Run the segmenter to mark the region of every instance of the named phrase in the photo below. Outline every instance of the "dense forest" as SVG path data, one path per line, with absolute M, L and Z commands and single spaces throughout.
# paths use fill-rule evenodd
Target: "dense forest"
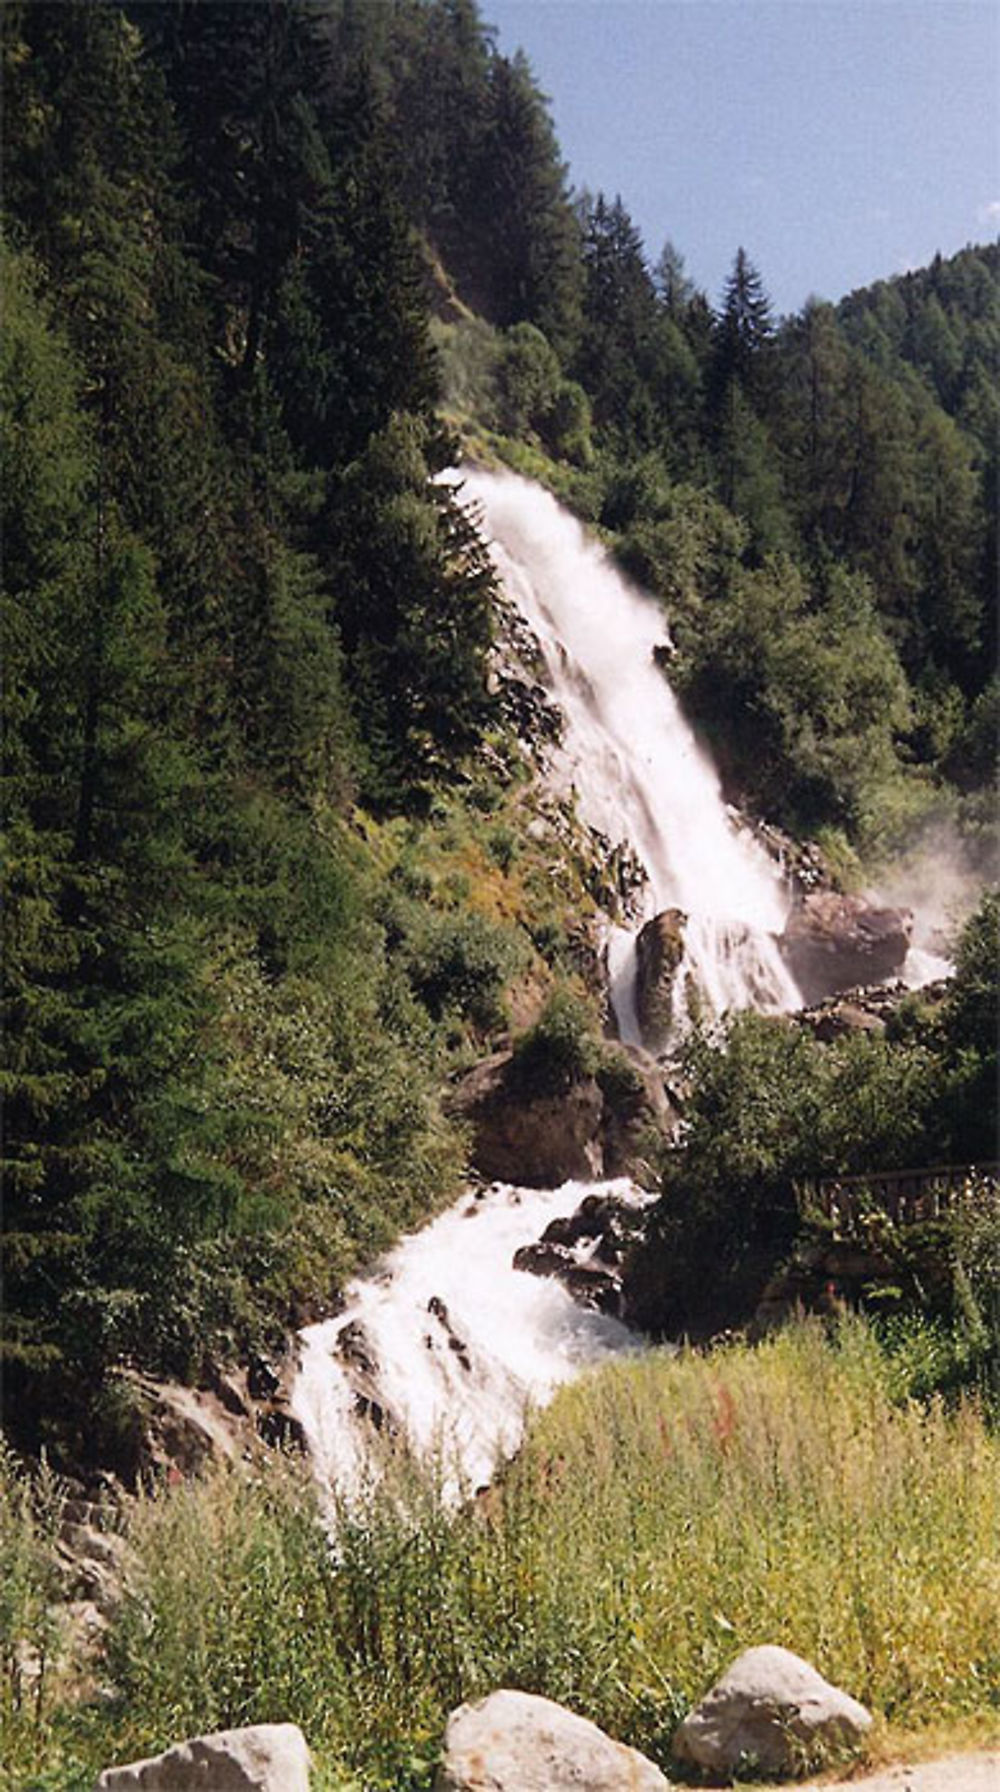
M 530 848 L 515 833 L 519 764 L 490 679 L 495 597 L 488 553 L 443 471 L 467 451 L 540 473 L 608 538 L 625 568 L 662 600 L 677 649 L 670 673 L 717 752 L 729 790 L 755 814 L 824 839 L 834 861 L 857 870 L 945 816 L 983 858 L 997 701 L 995 676 L 1000 248 L 988 246 L 781 320 L 743 247 L 717 305 L 694 288 L 672 243 L 650 258 L 620 197 L 571 193 L 544 99 L 523 56 L 501 56 L 473 0 L 193 0 L 3 6 L 5 779 L 6 842 L 5 1405 L 17 1441 L 72 1460 L 113 1451 L 122 1361 L 196 1377 L 206 1350 L 242 1347 L 319 1309 L 346 1273 L 456 1188 L 464 1137 L 438 1108 L 445 1070 L 509 1026 L 503 993 L 523 974 L 555 985 L 573 975 L 571 910 L 583 881 L 538 901 Z M 962 1071 L 965 1104 L 978 1100 L 991 1039 L 978 959 L 978 1057 Z M 963 1045 L 951 1032 L 941 1048 L 960 1083 Z

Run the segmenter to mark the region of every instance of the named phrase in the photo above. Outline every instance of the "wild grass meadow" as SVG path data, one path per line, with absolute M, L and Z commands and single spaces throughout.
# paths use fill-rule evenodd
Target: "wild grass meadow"
M 64 1792 L 91 1784 L 95 1767 L 154 1751 L 187 1734 L 254 1721 L 296 1720 L 308 1735 L 325 1788 L 418 1788 L 430 1784 L 444 1720 L 452 1706 L 504 1683 L 563 1700 L 667 1766 L 674 1725 L 741 1648 L 769 1640 L 795 1649 L 876 1711 L 875 1751 L 918 1742 L 922 1733 L 980 1737 L 996 1725 L 1000 1662 L 1000 1444 L 972 1400 L 952 1408 L 900 1399 L 892 1368 L 866 1324 L 851 1320 L 833 1330 L 806 1322 L 760 1345 L 673 1356 L 655 1351 L 584 1378 L 534 1419 L 525 1448 L 489 1490 L 448 1511 L 429 1477 L 399 1464 L 367 1511 L 339 1516 L 333 1542 L 318 1522 L 315 1494 L 300 1463 L 279 1459 L 213 1475 L 141 1498 L 125 1523 L 135 1558 L 127 1597 L 87 1696 L 57 1652 L 45 1601 L 46 1528 L 58 1522 L 51 1487 L 37 1510 L 9 1467 L 5 1477 L 4 1716 L 6 1786 Z M 48 1676 L 40 1699 L 31 1672 L 27 1643 L 45 1641 Z

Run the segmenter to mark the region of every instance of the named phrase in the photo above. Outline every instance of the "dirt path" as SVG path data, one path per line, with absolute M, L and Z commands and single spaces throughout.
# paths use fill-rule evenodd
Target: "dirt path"
M 797 1792 L 835 1792 L 836 1787 L 852 1788 L 852 1792 L 1000 1792 L 1000 1748 L 972 1753 L 953 1755 L 911 1766 L 897 1765 L 859 1778 L 842 1781 L 813 1781 L 799 1787 Z

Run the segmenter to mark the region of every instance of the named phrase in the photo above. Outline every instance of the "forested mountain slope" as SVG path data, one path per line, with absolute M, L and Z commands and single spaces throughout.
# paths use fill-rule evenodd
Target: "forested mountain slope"
M 578 868 L 556 906 L 530 846 L 515 860 L 519 767 L 488 690 L 493 582 L 485 547 L 439 474 L 461 451 L 441 415 L 513 458 L 534 457 L 665 603 L 686 698 L 718 747 L 730 785 L 763 812 L 869 852 L 897 840 L 938 807 L 981 826 L 994 639 L 996 251 L 974 251 L 911 279 L 779 322 L 742 249 L 719 310 L 691 287 L 670 244 L 652 269 L 621 199 L 571 196 L 545 104 L 523 59 L 499 56 L 472 0 L 169 0 L 163 4 L 13 2 L 3 8 L 5 769 L 7 937 L 5 1185 L 7 1408 L 23 1442 L 101 1454 L 121 1417 L 108 1371 L 125 1360 L 197 1375 L 205 1353 L 285 1325 L 455 1185 L 464 1143 L 436 1105 L 446 1067 L 505 1027 L 504 992 L 519 973 L 550 981 L 571 971 L 566 910 L 585 899 Z

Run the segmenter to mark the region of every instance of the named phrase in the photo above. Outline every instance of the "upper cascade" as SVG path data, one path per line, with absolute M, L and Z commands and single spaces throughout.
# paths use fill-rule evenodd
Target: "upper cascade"
M 750 835 L 734 826 L 714 766 L 685 720 L 660 664 L 671 648 L 662 609 L 617 572 L 607 553 L 547 491 L 513 474 L 462 468 L 462 496 L 478 508 L 501 582 L 538 639 L 552 695 L 566 721 L 557 773 L 575 793 L 580 818 L 614 843 L 629 846 L 646 870 L 645 916 L 673 907 L 685 913 L 684 955 L 675 984 L 674 1030 L 683 1032 L 691 1006 L 712 1017 L 740 1007 L 775 1013 L 798 1009 L 803 1001 L 776 945 L 791 904 L 779 870 Z M 620 1033 L 629 1043 L 640 1043 L 634 996 L 634 955 L 628 935 L 612 943 L 612 992 Z

